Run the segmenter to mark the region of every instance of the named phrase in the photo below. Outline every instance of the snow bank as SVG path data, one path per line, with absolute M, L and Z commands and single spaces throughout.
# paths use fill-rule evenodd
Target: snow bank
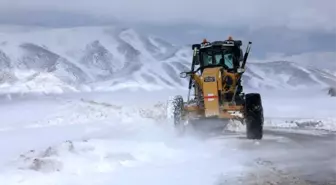
M 319 89 L 312 89 L 308 91 L 287 91 L 289 90 L 275 91 L 276 90 L 271 91 L 261 92 L 264 108 L 265 122 L 265 126 L 267 127 L 300 128 L 304 128 L 335 131 L 336 129 L 336 99 L 326 95 L 324 91 L 320 91 Z
M 244 152 L 236 152 L 241 145 L 260 145 L 260 142 L 237 140 L 236 136 L 228 135 L 207 139 L 192 135 L 182 138 L 177 136 L 173 130 L 171 120 L 167 119 L 167 103 L 175 94 L 184 96 L 188 93 L 184 91 L 161 91 L 145 92 L 139 91 L 125 91 L 98 93 L 72 93 L 48 96 L 26 96 L 14 98 L 9 101 L 2 101 L 0 112 L 3 121 L 0 124 L 0 145 L 2 153 L 0 160 L 0 182 L 7 185 L 72 184 L 89 185 L 93 184 L 100 185 L 113 184 L 126 185 L 175 184 L 179 185 L 190 184 L 196 185 L 213 184 L 221 178 L 226 179 L 252 172 L 255 168 L 247 166 L 252 157 Z M 323 96 L 310 94 L 305 96 L 291 93 L 288 97 L 284 94 L 262 93 L 265 107 L 266 127 L 295 127 L 300 128 L 313 127 L 319 129 L 334 129 L 333 111 L 336 105 L 330 100 Z M 243 132 L 245 128 L 232 124 L 231 130 Z M 318 112 L 307 108 L 311 103 L 315 106 L 322 107 Z M 280 139 L 273 136 L 265 136 L 266 142 Z M 320 121 L 317 117 L 325 119 L 316 124 L 311 121 Z M 326 124 L 325 120 L 329 120 L 330 125 Z M 316 118 L 311 116 L 314 111 Z
M 52 184 L 95 184 L 99 185 L 112 184 L 128 185 L 137 184 L 189 184 L 202 185 L 214 182 L 219 174 L 232 175 L 245 170 L 243 162 L 247 157 L 242 154 L 236 154 L 235 147 L 235 142 L 229 140 L 225 142 L 202 140 L 192 137 L 178 138 L 169 124 L 165 122 L 163 115 L 165 104 L 161 103 L 149 105 L 120 106 L 110 103 L 99 102 L 92 99 L 62 97 L 49 97 L 39 100 L 25 100 L 26 104 L 12 100 L 11 110 L 21 111 L 26 109 L 35 111 L 28 112 L 24 116 L 30 119 L 24 120 L 16 119 L 15 115 L 8 116 L 7 125 L 11 125 L 11 129 L 0 131 L 0 144 L 2 152 L 0 171 L 0 183 L 8 185 L 23 184 L 27 185 Z M 230 168 L 223 168 L 223 165 L 230 166 Z M 2 114 L 6 114 L 6 109 L 3 110 Z
M 312 119 L 289 119 L 291 118 L 285 119 L 269 119 L 265 120 L 265 124 L 267 127 L 286 128 L 293 128 L 308 129 L 312 129 L 330 131 L 336 131 L 336 118 L 334 117 L 332 118 Z

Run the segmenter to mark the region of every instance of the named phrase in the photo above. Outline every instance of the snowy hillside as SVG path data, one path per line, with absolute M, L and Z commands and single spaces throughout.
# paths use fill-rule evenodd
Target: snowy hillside
M 79 28 L 56 29 L 41 29 L 16 32 L 0 31 L 0 91 L 5 92 L 17 92 L 28 91 L 51 92 L 105 90 L 113 90 L 128 87 L 151 89 L 170 88 L 186 88 L 187 80 L 179 78 L 179 72 L 189 70 L 192 51 L 190 46 L 176 46 L 158 37 L 142 35 L 132 29 L 115 27 L 77 27 Z M 247 88 L 292 88 L 313 86 L 324 87 L 330 84 L 336 84 L 336 78 L 332 71 L 318 69 L 313 66 L 305 67 L 296 61 L 270 61 L 266 63 L 250 63 L 244 81 Z M 330 61 L 332 66 L 334 61 Z

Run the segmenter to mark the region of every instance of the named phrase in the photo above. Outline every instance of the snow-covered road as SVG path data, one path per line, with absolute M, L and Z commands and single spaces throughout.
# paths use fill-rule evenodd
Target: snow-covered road
M 168 184 L 185 185 L 264 184 L 336 184 L 336 138 L 333 132 L 308 128 L 303 129 L 295 122 L 286 123 L 284 128 L 279 128 L 281 121 L 286 118 L 280 112 L 288 110 L 283 108 L 291 105 L 283 103 L 268 109 L 277 111 L 266 113 L 272 117 L 278 113 L 277 119 L 267 118 L 265 136 L 262 141 L 251 141 L 244 139 L 244 130 L 233 133 L 206 135 L 190 135 L 182 138 L 175 135 L 172 129 L 170 120 L 165 119 L 165 95 L 157 96 L 133 92 L 127 99 L 120 98 L 125 93 L 117 94 L 84 94 L 53 96 L 24 97 L 10 100 L 2 98 L 0 109 L 1 116 L 0 133 L 0 146 L 1 150 L 0 165 L 0 185 L 47 185 L 108 185 L 134 185 Z M 299 114 L 300 107 L 296 104 L 292 106 L 290 119 L 296 117 L 310 118 Z M 336 107 L 331 107 L 333 102 L 323 103 L 328 109 Z M 332 117 L 332 111 L 328 114 L 324 111 L 322 117 Z M 266 100 L 265 107 L 267 108 L 273 103 Z M 335 128 L 329 125 L 336 123 L 329 123 L 327 128 Z M 136 105 L 133 99 L 137 98 Z M 152 101 L 148 102 L 150 97 Z

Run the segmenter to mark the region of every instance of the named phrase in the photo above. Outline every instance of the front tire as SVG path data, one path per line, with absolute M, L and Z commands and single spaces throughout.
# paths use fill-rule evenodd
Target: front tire
M 183 135 L 185 132 L 185 127 L 184 122 L 182 118 L 183 116 L 183 112 L 184 104 L 182 96 L 175 96 L 172 102 L 173 106 L 173 113 L 174 125 L 175 131 L 176 131 L 178 135 Z
M 245 116 L 246 130 L 246 134 L 248 139 L 258 139 L 258 140 L 262 139 L 263 135 L 263 125 L 264 121 L 263 108 L 260 94 L 256 93 L 249 93 L 251 94 L 246 94 L 245 99 L 245 111 L 246 115 Z

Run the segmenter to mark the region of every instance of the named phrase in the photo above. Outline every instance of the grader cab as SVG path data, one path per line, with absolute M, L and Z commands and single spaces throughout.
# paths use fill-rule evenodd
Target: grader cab
M 244 94 L 241 82 L 242 77 L 245 71 L 245 66 L 251 47 L 251 42 L 248 43 L 245 54 L 241 50 L 242 40 L 234 40 L 230 37 L 228 40 L 209 42 L 205 39 L 199 44 L 192 45 L 193 53 L 193 58 L 190 72 L 180 72 L 180 78 L 185 78 L 189 77 L 189 89 L 188 98 L 186 103 L 181 96 L 176 96 L 173 101 L 174 108 L 173 112 L 174 116 L 174 123 L 175 127 L 180 133 L 184 133 L 187 124 L 209 124 L 209 120 L 214 120 L 218 121 L 224 125 L 230 120 L 237 120 L 246 125 L 247 139 L 262 139 L 263 131 L 263 110 L 260 93 L 252 93 Z M 193 88 L 193 95 L 190 94 Z

